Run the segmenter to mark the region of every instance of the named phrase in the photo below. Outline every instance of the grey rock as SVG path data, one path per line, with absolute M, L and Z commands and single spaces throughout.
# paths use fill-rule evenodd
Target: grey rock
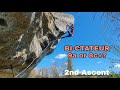
M 56 47 L 56 43 L 57 45 L 61 39 L 62 35 L 64 35 L 66 31 L 66 24 L 74 24 L 74 17 L 71 15 L 66 14 L 59 12 L 0 12 L 0 73 L 3 72 L 8 73 L 7 77 L 11 77 L 22 78 L 28 77 L 28 76 L 30 73 L 44 57 L 52 53 Z M 1 73 L 0 76 L 2 77 Z

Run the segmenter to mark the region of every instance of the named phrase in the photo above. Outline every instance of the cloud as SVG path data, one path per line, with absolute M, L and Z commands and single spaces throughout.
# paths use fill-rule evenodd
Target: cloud
M 52 63 L 56 62 L 54 61 L 53 59 Z
M 101 62 L 98 62 L 98 64 L 101 64 Z
M 54 58 L 62 59 L 68 56 L 65 54 L 59 54 Z
M 117 68 L 120 68 L 120 64 L 117 64 L 113 67 Z
M 63 63 L 66 65 L 68 65 L 68 62 Z

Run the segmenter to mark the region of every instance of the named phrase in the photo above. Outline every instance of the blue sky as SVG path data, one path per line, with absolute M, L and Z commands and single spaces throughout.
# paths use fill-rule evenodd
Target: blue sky
M 75 20 L 75 25 L 74 23 L 75 31 L 74 36 L 69 38 L 62 39 L 57 46 L 53 53 L 43 58 L 43 60 L 38 64 L 37 68 L 44 68 L 49 67 L 55 62 L 59 63 L 60 64 L 67 62 L 67 56 L 68 52 L 64 51 L 64 46 L 67 45 L 74 45 L 72 46 L 79 45 L 110 45 L 103 39 L 106 38 L 107 38 L 107 33 L 103 32 L 107 29 L 107 27 L 104 22 L 105 22 L 105 18 L 103 17 L 102 16 L 102 12 L 94 13 L 96 12 L 66 12 L 64 13 L 72 14 L 74 16 Z M 107 52 L 107 58 L 103 59 L 105 58 L 92 59 L 88 58 L 81 59 L 83 58 L 74 58 L 72 59 L 73 65 L 74 70 L 78 69 L 81 70 L 109 70 L 109 66 L 111 66 L 110 60 L 109 59 L 110 57 L 114 58 L 118 58 L 119 60 L 119 57 L 118 57 L 111 52 Z M 114 68 L 115 71 L 120 71 L 120 68 Z M 74 52 L 73 50 L 73 53 L 79 54 L 84 52 Z M 119 65 L 116 63 L 115 65 L 119 67 L 120 65 Z M 101 52 L 100 52 L 98 53 L 103 53 Z M 95 15 L 95 19 L 94 17 Z

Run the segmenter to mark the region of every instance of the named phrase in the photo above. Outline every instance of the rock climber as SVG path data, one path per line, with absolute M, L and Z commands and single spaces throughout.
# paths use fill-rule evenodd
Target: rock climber
M 74 25 L 72 24 L 68 25 L 67 23 L 66 27 L 66 31 L 67 29 L 68 35 L 66 36 L 64 36 L 61 38 L 72 37 L 74 33 Z M 57 46 L 54 46 L 53 42 L 50 48 L 52 52 L 56 47 Z M 57 38 L 58 42 L 62 39 Z M 54 44 L 56 41 L 55 39 Z
M 67 36 L 64 36 L 61 38 L 72 37 L 74 33 L 74 25 L 73 24 L 69 25 L 67 23 L 66 27 L 68 34 Z

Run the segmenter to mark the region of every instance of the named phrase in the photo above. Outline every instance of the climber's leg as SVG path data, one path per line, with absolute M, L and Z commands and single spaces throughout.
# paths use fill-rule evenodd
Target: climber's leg
M 71 37 L 72 35 L 68 30 L 68 35 L 61 38 Z
M 71 35 L 66 36 L 62 37 L 62 38 L 71 37 Z

